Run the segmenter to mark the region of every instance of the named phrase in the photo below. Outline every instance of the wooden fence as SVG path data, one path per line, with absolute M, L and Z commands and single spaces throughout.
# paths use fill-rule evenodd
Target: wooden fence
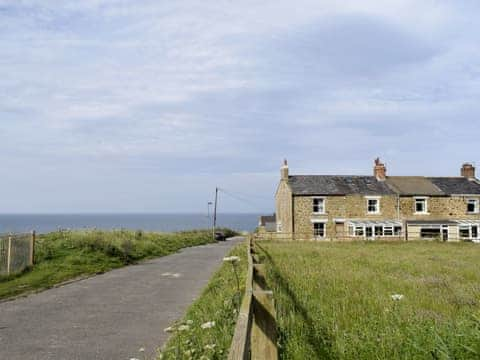
M 34 261 L 35 236 L 35 232 L 28 234 L 8 234 L 0 235 L 0 275 L 9 275 L 21 272 L 26 268 L 33 265 Z
M 265 265 L 260 263 L 258 253 L 256 252 L 252 236 L 248 236 L 247 245 L 248 268 L 245 293 L 241 306 L 228 358 L 230 360 L 274 360 L 278 359 L 277 339 L 276 316 L 272 291 L 266 289 L 266 274 Z

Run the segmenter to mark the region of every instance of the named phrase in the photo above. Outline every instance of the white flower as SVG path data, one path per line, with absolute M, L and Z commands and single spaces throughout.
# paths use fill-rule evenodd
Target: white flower
M 207 329 L 212 328 L 215 326 L 215 321 L 209 321 L 211 322 L 207 322 L 201 325 L 202 330 L 203 329 Z
M 164 329 L 164 332 L 169 333 L 176 331 L 174 330 L 176 329 L 172 326 L 170 327 L 168 327 Z
M 128 360 L 140 360 L 137 358 L 131 358 Z
M 216 345 L 217 344 L 208 344 L 204 346 L 204 349 L 207 350 L 211 350 L 215 349 Z
M 230 262 L 234 263 L 235 262 L 239 262 L 240 260 L 241 259 L 237 256 L 229 256 L 231 257 L 227 257 L 223 258 L 223 261 L 226 262 Z
M 189 325 L 181 325 L 178 327 L 178 331 L 186 331 L 190 329 Z
M 186 323 L 188 325 L 192 325 L 193 324 L 193 320 L 187 320 Z
M 391 296 L 392 300 L 397 301 L 399 301 L 403 299 L 404 297 L 404 295 L 400 294 L 394 294 L 392 295 Z
M 139 350 L 139 352 L 143 353 L 144 351 L 145 353 L 145 348 L 143 347 L 142 346 Z

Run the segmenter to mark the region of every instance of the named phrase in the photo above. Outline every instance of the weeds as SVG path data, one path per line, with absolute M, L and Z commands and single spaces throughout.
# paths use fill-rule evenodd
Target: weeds
M 226 359 L 231 342 L 238 314 L 237 306 L 239 294 L 243 294 L 244 288 L 239 284 L 244 283 L 246 276 L 246 254 L 245 243 L 234 248 L 219 270 L 214 275 L 198 300 L 189 308 L 185 317 L 182 321 L 173 324 L 164 331 L 172 333 L 172 337 L 162 349 L 158 359 Z M 235 268 L 231 272 L 231 266 Z
M 35 250 L 35 266 L 29 271 L 14 277 L 0 278 L 0 298 L 5 298 L 33 290 L 51 287 L 59 283 L 79 276 L 100 273 L 148 258 L 168 255 L 183 248 L 205 244 L 213 242 L 211 231 L 207 230 L 192 231 L 173 233 L 154 233 L 139 231 L 116 230 L 112 231 L 89 230 L 85 231 L 71 231 L 59 230 L 59 231 L 39 236 Z
M 478 265 L 480 261 L 480 247 L 470 244 L 423 243 L 419 242 L 394 244 L 388 243 L 262 243 L 263 256 L 267 265 L 269 286 L 274 292 L 277 311 L 280 341 L 280 356 L 284 359 L 480 359 L 480 273 Z

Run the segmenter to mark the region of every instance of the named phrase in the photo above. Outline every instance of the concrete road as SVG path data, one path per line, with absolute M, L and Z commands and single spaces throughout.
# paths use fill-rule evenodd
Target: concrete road
M 152 358 L 157 348 L 166 342 L 168 335 L 162 331 L 176 320 L 181 318 L 187 308 L 198 296 L 215 270 L 219 268 L 222 259 L 234 245 L 240 242 L 243 238 L 234 238 L 225 242 L 185 249 L 179 253 L 116 270 L 88 279 L 76 282 L 16 300 L 0 303 L 0 359 L 17 360 L 36 359 L 41 360 L 52 359 L 67 360 L 84 359 L 127 360 L 131 358 Z M 145 355 L 140 354 L 138 350 L 145 347 Z

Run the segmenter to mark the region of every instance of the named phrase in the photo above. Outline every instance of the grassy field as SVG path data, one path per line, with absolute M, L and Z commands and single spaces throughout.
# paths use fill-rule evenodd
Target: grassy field
M 480 359 L 480 246 L 472 244 L 419 243 L 267 243 L 259 244 L 265 251 L 263 255 L 268 266 L 269 287 L 273 289 L 276 302 L 282 359 Z M 399 300 L 392 299 L 392 295 L 402 295 Z
M 48 288 L 65 281 L 79 276 L 100 273 L 136 262 L 143 259 L 168 255 L 186 247 L 200 245 L 213 242 L 211 231 L 193 231 L 173 233 L 150 233 L 139 231 L 103 231 L 91 230 L 89 231 L 60 231 L 40 236 L 35 246 L 35 267 L 23 273 L 13 276 L 0 278 L 0 299 L 5 298 L 40 289 Z M 232 235 L 232 231 L 226 231 L 227 235 Z
M 171 326 L 172 336 L 157 359 L 226 359 L 228 354 L 238 314 L 237 313 L 245 288 L 247 264 L 245 244 L 240 244 L 233 249 L 229 256 L 238 256 L 240 260 L 235 266 L 230 262 L 224 262 L 222 266 L 214 275 L 200 297 L 188 310 L 184 319 Z M 208 327 L 211 323 L 215 322 L 213 327 Z M 201 328 L 204 323 L 206 328 Z

